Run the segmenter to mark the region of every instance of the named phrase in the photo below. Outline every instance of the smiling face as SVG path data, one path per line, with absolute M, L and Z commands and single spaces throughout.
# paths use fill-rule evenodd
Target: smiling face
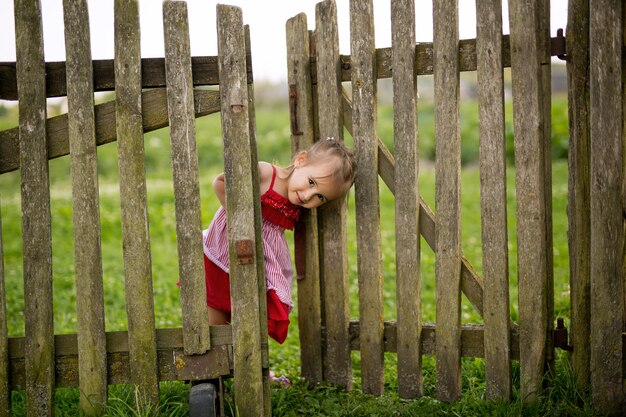
M 343 195 L 348 188 L 348 184 L 345 184 L 335 176 L 338 166 L 337 158 L 331 158 L 319 161 L 307 163 L 306 157 L 294 160 L 294 169 L 288 180 L 287 190 L 288 198 L 292 204 L 306 208 L 314 208 L 333 200 Z

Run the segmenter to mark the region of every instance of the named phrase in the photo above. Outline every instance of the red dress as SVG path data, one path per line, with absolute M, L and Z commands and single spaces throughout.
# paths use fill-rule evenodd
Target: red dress
M 292 230 L 299 216 L 300 208 L 290 203 L 288 199 L 276 192 L 273 188 L 277 168 L 273 166 L 273 173 L 269 189 L 261 196 L 262 216 L 262 232 L 264 247 L 264 265 L 267 293 L 268 335 L 282 344 L 287 336 L 289 323 L 289 313 L 293 307 L 291 291 L 293 272 L 289 247 L 284 234 L 285 229 Z M 210 307 L 227 312 L 231 312 L 231 307 L 229 277 L 229 262 L 226 211 L 220 206 L 208 229 L 203 232 L 205 273 L 207 297 L 207 303 Z

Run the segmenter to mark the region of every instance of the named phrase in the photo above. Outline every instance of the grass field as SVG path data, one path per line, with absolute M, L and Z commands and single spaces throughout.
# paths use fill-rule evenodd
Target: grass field
M 565 356 L 558 353 L 556 378 L 539 403 L 531 406 L 522 404 L 519 398 L 518 366 L 514 363 L 514 400 L 510 403 L 484 401 L 484 368 L 481 359 L 463 359 L 463 399 L 456 404 L 444 404 L 435 400 L 434 357 L 424 356 L 425 397 L 414 401 L 399 400 L 396 393 L 396 355 L 385 355 L 385 393 L 381 398 L 360 394 L 359 352 L 353 353 L 355 391 L 347 393 L 325 385 L 309 391 L 299 378 L 299 345 L 295 309 L 289 337 L 283 346 L 270 341 L 270 364 L 275 373 L 287 375 L 294 383 L 290 389 L 274 389 L 272 399 L 273 415 L 381 415 L 591 415 L 588 396 L 575 390 Z M 157 328 L 181 327 L 176 250 L 175 223 L 168 130 L 146 133 L 145 146 L 155 311 Z M 126 330 L 117 156 L 116 144 L 108 144 L 98 148 L 101 229 L 105 296 L 106 331 Z M 75 293 L 72 232 L 71 177 L 68 157 L 50 161 L 53 250 L 54 318 L 55 334 L 76 332 Z M 24 335 L 20 195 L 19 172 L 0 175 L 0 195 L 9 335 L 16 336 Z M 481 272 L 479 173 L 476 162 L 477 134 L 475 102 L 462 108 L 464 166 L 462 174 L 462 245 L 464 253 L 477 271 Z M 553 191 L 555 315 L 568 319 L 569 301 L 566 206 L 567 202 L 567 160 L 557 159 L 553 165 Z M 207 226 L 219 204 L 211 191 L 211 179 L 222 170 L 220 117 L 208 116 L 197 120 L 197 136 L 201 174 L 202 221 Z M 283 109 L 257 109 L 257 128 L 259 159 L 286 165 L 289 161 L 289 119 Z M 108 415 L 187 415 L 187 386 L 181 382 L 162 383 L 162 404 L 151 410 L 132 409 L 132 389 L 122 386 L 111 387 Z M 395 270 L 394 205 L 392 193 L 380 182 L 381 234 L 384 280 L 385 320 L 395 320 Z M 514 168 L 510 167 L 507 174 L 511 318 L 518 320 Z M 435 318 L 434 254 L 424 241 L 422 247 L 422 313 L 424 321 L 434 322 Z M 348 212 L 351 318 L 358 318 L 357 274 L 354 195 L 349 198 Z M 77 415 L 78 393 L 77 389 L 59 389 L 57 393 L 57 416 Z M 420 192 L 434 211 L 434 170 L 431 162 L 425 161 L 420 170 Z M 432 112 L 420 112 L 420 135 L 422 156 L 432 156 Z M 391 110 L 382 107 L 379 114 L 379 132 L 384 141 L 392 149 Z M 478 323 L 482 320 L 463 297 L 462 319 L 464 323 Z M 14 411 L 17 416 L 23 415 L 24 393 L 14 392 Z M 558 109 L 554 131 L 563 131 Z M 0 118 L 0 130 L 11 126 L 11 122 Z M 513 140 L 508 119 L 507 140 Z

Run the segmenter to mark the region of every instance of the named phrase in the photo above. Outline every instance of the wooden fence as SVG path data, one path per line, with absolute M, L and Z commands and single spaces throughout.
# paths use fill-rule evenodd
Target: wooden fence
M 345 203 L 330 205 L 308 214 L 305 273 L 297 280 L 302 373 L 312 384 L 325 381 L 350 389 L 352 385 L 351 350 L 360 350 L 363 392 L 379 395 L 383 392 L 383 352 L 397 352 L 398 395 L 409 399 L 423 394 L 421 354 L 436 355 L 437 398 L 453 402 L 461 397 L 461 356 L 484 357 L 487 398 L 511 399 L 512 384 L 511 360 L 519 360 L 521 397 L 527 402 L 535 401 L 541 393 L 545 375 L 553 368 L 555 346 L 571 350 L 564 326 L 554 327 L 554 297 L 552 245 L 551 100 L 551 55 L 567 59 L 570 104 L 569 233 L 571 273 L 572 364 L 582 387 L 591 386 L 595 408 L 605 413 L 619 414 L 624 403 L 623 378 L 624 292 L 623 279 L 624 205 L 621 66 L 622 16 L 619 6 L 609 2 L 570 1 L 567 44 L 562 34 L 549 38 L 549 1 L 509 2 L 510 35 L 503 36 L 501 0 L 477 2 L 477 39 L 459 40 L 457 2 L 433 2 L 433 43 L 415 43 L 415 1 L 391 0 L 392 48 L 374 48 L 373 1 L 350 1 L 350 55 L 340 55 L 335 0 L 325 0 L 316 5 L 314 30 L 308 31 L 306 14 L 295 15 L 286 23 L 292 140 L 296 150 L 324 137 L 343 138 L 344 126 L 352 137 L 360 170 L 355 185 L 359 321 L 349 320 Z M 479 276 L 461 252 L 459 77 L 461 71 L 477 71 L 478 83 L 483 277 Z M 511 67 L 514 126 L 519 323 L 512 322 L 509 312 L 509 257 L 507 229 L 503 67 Z M 418 185 L 417 76 L 434 75 L 436 164 L 435 212 L 421 199 Z M 378 190 L 379 176 L 395 195 L 397 321 L 384 321 Z M 436 254 L 436 324 L 422 323 L 420 291 L 420 234 Z M 394 156 L 377 137 L 377 79 L 393 78 Z M 485 321 L 480 325 L 461 325 L 461 297 L 462 292 Z M 341 83 L 351 82 L 350 92 Z
M 166 0 L 162 5 L 166 58 L 141 59 L 138 0 L 115 0 L 115 60 L 91 61 L 89 19 L 86 0 L 64 0 L 66 62 L 44 62 L 41 8 L 39 0 L 15 1 L 16 63 L 0 63 L 0 100 L 19 100 L 19 127 L 0 132 L 0 173 L 21 170 L 25 337 L 8 337 L 4 270 L 0 267 L 0 415 L 10 415 L 12 389 L 26 389 L 28 416 L 53 415 L 55 387 L 78 386 L 81 392 L 81 409 L 87 414 L 102 413 L 109 384 L 128 383 L 138 386 L 138 402 L 158 403 L 158 381 L 207 379 L 235 373 L 236 406 L 242 415 L 271 414 L 267 368 L 267 336 L 264 305 L 265 284 L 262 275 L 259 205 L 254 116 L 249 38 L 239 7 L 217 6 L 218 57 L 191 57 L 186 3 Z M 197 150 L 194 117 L 221 112 L 227 194 L 228 210 L 231 269 L 233 276 L 233 325 L 209 327 L 204 286 Z M 177 330 L 155 328 L 144 160 L 144 133 L 169 125 L 171 144 L 183 326 Z M 105 332 L 96 146 L 117 140 L 128 331 Z M 55 335 L 53 326 L 51 217 L 48 160 L 70 154 L 71 159 L 77 312 L 77 334 Z M 46 97 L 68 96 L 69 113 L 47 119 Z M 116 91 L 116 100 L 94 106 L 94 91 Z M 202 85 L 219 85 L 219 91 L 193 88 Z

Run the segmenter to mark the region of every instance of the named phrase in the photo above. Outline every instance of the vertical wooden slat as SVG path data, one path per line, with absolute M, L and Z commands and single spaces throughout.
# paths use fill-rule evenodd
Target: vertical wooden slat
M 536 17 L 537 1 L 519 1 L 510 4 L 511 56 L 515 145 L 517 216 L 518 266 L 519 291 L 521 394 L 524 401 L 535 402 L 541 392 L 547 344 L 547 291 L 545 187 L 544 179 L 545 169 L 542 102 L 540 97 L 541 80 L 538 50 Z
M 256 138 L 256 123 L 255 102 L 251 45 L 250 29 L 249 25 L 244 25 L 245 43 L 245 50 L 247 62 L 248 76 L 247 80 L 248 90 L 248 111 L 250 142 L 250 152 L 252 172 L 252 184 L 260 184 L 258 165 L 258 154 Z M 262 353 L 262 357 L 268 357 L 268 333 L 266 285 L 264 267 L 264 257 L 260 255 L 257 259 L 257 267 L 259 302 L 260 344 L 264 347 Z M 253 187 L 254 218 L 254 222 L 256 245 L 256 253 L 260 254 L 264 253 L 264 249 L 262 235 L 262 223 L 260 193 L 259 187 Z M 264 415 L 271 416 L 271 389 L 269 377 L 269 368 L 265 367 L 265 362 L 263 368 L 263 397 Z
M 126 304 L 128 320 L 129 354 L 131 379 L 139 388 L 138 402 L 158 403 L 158 389 L 155 324 L 152 285 L 149 233 L 147 210 L 141 102 L 141 75 L 140 34 L 138 0 L 116 0 L 114 5 L 115 13 L 115 69 L 116 91 L 116 123 L 120 177 L 120 196 L 121 202 L 123 247 L 126 287 Z
M 570 274 L 571 343 L 575 348 L 570 355 L 570 362 L 579 388 L 586 389 L 590 382 L 589 346 L 590 336 L 590 244 L 589 155 L 590 151 L 589 132 L 589 0 L 570 0 L 568 4 L 567 42 L 568 110 L 569 130 L 568 165 L 568 239 Z
M 362 380 L 362 392 L 380 396 L 383 391 L 384 376 L 383 319 L 383 283 L 381 267 L 380 232 L 380 218 L 378 184 L 377 139 L 376 135 L 377 115 L 376 73 L 373 5 L 372 1 L 350 0 L 350 22 L 352 69 L 352 84 L 353 100 L 352 123 L 356 157 L 359 168 L 359 174 L 355 180 L 356 226 L 358 261 L 360 326 L 360 345 Z
M 412 398 L 423 395 L 421 356 L 421 301 L 420 278 L 419 191 L 418 183 L 419 161 L 416 106 L 417 82 L 415 63 L 415 0 L 391 0 L 391 9 L 394 125 L 394 149 L 397 156 L 394 176 L 396 195 L 395 203 L 396 235 L 397 325 L 398 393 L 401 398 Z
M 485 331 L 484 336 L 486 391 L 487 398 L 509 399 L 511 395 L 511 370 L 508 263 L 507 217 L 506 202 L 506 167 L 504 113 L 504 88 L 502 58 L 502 8 L 500 0 L 476 1 L 477 29 L 477 63 L 480 145 L 481 209 L 483 261 L 484 312 Z
M 545 220 L 546 238 L 546 304 L 547 310 L 545 319 L 547 336 L 546 347 L 546 365 L 551 376 L 554 376 L 554 368 L 555 354 L 553 338 L 554 320 L 554 275 L 553 266 L 554 262 L 553 251 L 552 188 L 551 113 L 551 64 L 550 13 L 550 0 L 538 0 L 537 11 L 537 33 L 538 57 L 540 65 L 540 87 L 539 91 L 540 109 L 543 120 L 542 137 L 544 163 Z
M 11 393 L 9 385 L 10 372 L 9 357 L 8 331 L 6 303 L 5 278 L 4 271 L 4 258 L 2 232 L 2 219 L 0 214 L 0 415 L 6 416 L 10 416 L 11 404 Z
M 174 185 L 179 272 L 181 279 L 181 299 L 183 318 L 183 339 L 185 354 L 202 354 L 210 348 L 208 313 L 205 294 L 205 284 L 202 243 L 202 229 L 198 161 L 195 132 L 195 119 L 189 33 L 189 25 L 187 17 L 187 5 L 183 2 L 167 0 L 163 2 L 163 14 L 165 49 L 165 63 L 172 158 Z
M 303 220 L 305 224 L 305 272 L 298 276 L 297 286 L 298 296 L 298 324 L 300 341 L 301 375 L 312 385 L 322 382 L 323 372 L 321 329 L 321 311 L 319 263 L 319 243 L 317 209 L 305 211 Z M 314 141 L 313 114 L 309 38 L 306 15 L 302 13 L 286 21 L 288 81 L 290 98 L 291 124 L 291 142 L 294 153 L 310 147 Z
M 245 39 L 241 9 L 237 7 L 217 5 L 218 47 L 224 154 L 224 166 L 228 223 L 228 233 L 230 264 L 230 279 L 233 318 L 232 322 L 234 342 L 234 383 L 236 395 L 236 405 L 241 415 L 258 415 L 264 408 L 260 337 L 259 304 L 259 291 L 257 260 L 263 255 L 256 252 L 255 260 L 251 263 L 242 263 L 238 257 L 238 248 L 247 243 L 256 250 L 253 180 L 252 170 L 257 170 L 256 166 L 252 166 L 250 151 L 250 128 L 248 110 L 248 93 L 246 77 Z
M 102 414 L 107 400 L 108 387 L 102 263 L 99 211 L 98 181 L 92 73 L 88 8 L 86 0 L 63 0 L 65 32 L 68 110 L 68 130 L 71 162 L 75 264 L 77 301 L 77 330 L 78 334 L 80 402 L 83 413 L 90 415 Z
M 55 384 L 53 310 L 50 192 L 46 137 L 46 92 L 41 7 L 39 0 L 15 0 L 15 13 L 17 86 L 19 98 L 19 119 L 20 161 L 22 185 L 22 222 L 24 289 L 25 349 L 26 354 L 25 363 L 27 402 L 27 416 L 44 416 L 53 414 L 53 401 Z
M 591 316 L 591 353 L 590 358 L 592 399 L 595 410 L 608 415 L 623 415 L 622 361 L 623 297 L 623 274 L 622 263 L 624 236 L 622 206 L 622 160 L 623 156 L 622 131 L 622 87 L 621 83 L 622 15 L 621 5 L 614 2 L 598 0 L 590 2 L 590 164 L 591 254 L 590 270 Z
M 435 115 L 436 165 L 436 266 L 436 316 L 437 335 L 436 342 L 437 398 L 442 401 L 457 401 L 461 394 L 461 346 L 460 342 L 461 294 L 461 275 L 460 258 L 461 254 L 460 203 L 460 164 L 459 91 L 458 48 L 458 9 L 456 1 L 433 1 L 434 30 L 433 37 L 434 57 Z
M 352 372 L 349 341 L 349 307 L 347 249 L 346 208 L 345 199 L 338 199 L 322 206 L 318 211 L 322 234 L 323 268 L 324 325 L 326 332 L 325 378 L 328 382 L 347 389 L 352 389 Z M 334 0 L 326 0 L 316 5 L 316 63 L 317 67 L 318 127 L 320 138 L 332 137 L 343 141 L 343 125 L 341 93 L 341 61 L 340 63 L 336 4 Z

